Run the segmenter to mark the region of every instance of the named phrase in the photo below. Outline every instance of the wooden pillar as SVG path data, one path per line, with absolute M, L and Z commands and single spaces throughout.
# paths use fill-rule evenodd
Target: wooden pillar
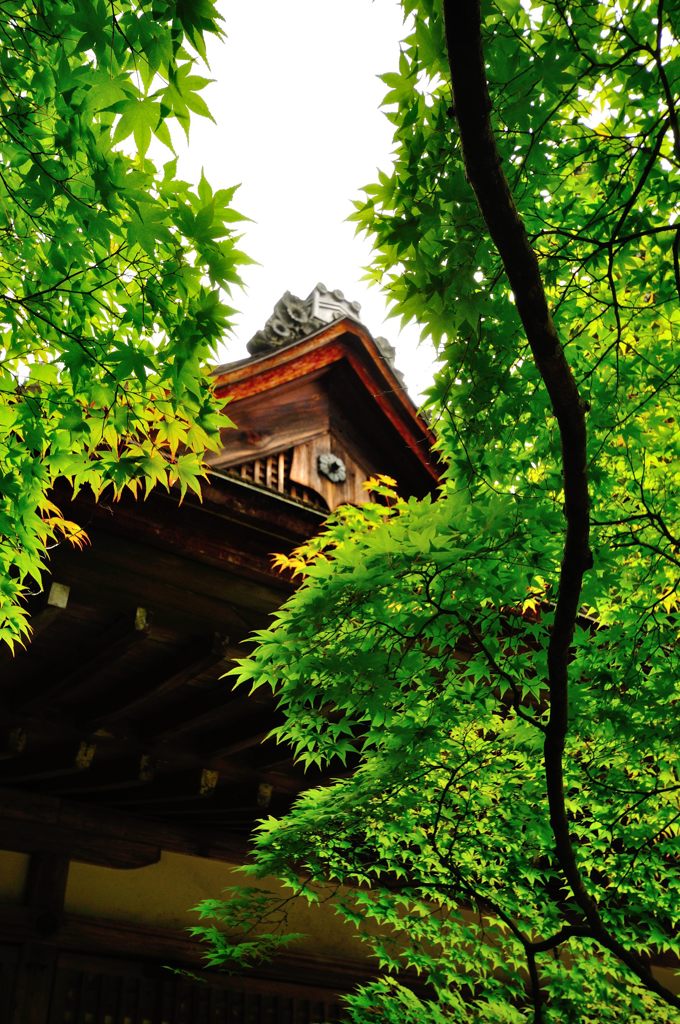
M 69 866 L 69 859 L 66 855 L 46 853 L 33 853 L 31 857 L 27 879 L 24 902 L 30 913 L 30 939 L 22 946 L 11 1020 L 11 1024 L 48 1024 L 49 1012 L 57 959 L 57 947 L 53 940 L 61 925 Z

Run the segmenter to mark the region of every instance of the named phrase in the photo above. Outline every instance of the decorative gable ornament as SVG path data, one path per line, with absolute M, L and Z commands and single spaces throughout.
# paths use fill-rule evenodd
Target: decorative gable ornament
M 329 291 L 323 284 L 319 283 L 304 301 L 287 291 L 276 304 L 273 313 L 262 330 L 258 331 L 248 343 L 247 348 L 251 355 L 259 355 L 273 352 L 312 334 L 333 321 L 349 317 L 360 322 L 360 304 L 346 299 L 341 290 Z
M 277 351 L 317 332 L 326 325 L 348 317 L 360 323 L 360 304 L 346 299 L 342 290 L 328 290 L 324 284 L 318 283 L 306 299 L 302 300 L 287 291 L 276 304 L 273 312 L 263 328 L 254 335 L 247 344 L 247 350 L 253 356 L 266 355 Z M 375 337 L 375 342 L 384 360 L 388 364 L 402 386 L 405 386 L 404 375 L 395 367 L 395 349 L 385 337 Z
M 318 455 L 317 466 L 319 473 L 324 476 L 333 483 L 341 483 L 345 481 L 347 477 L 346 467 L 344 461 L 338 456 L 329 451 Z

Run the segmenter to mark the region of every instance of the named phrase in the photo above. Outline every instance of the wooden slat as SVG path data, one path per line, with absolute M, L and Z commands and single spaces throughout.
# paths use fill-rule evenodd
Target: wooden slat
M 9 1024 L 45 1024 L 48 1018 L 56 961 L 56 951 L 43 943 L 33 941 L 23 947 L 17 974 L 13 1011 Z
M 18 946 L 1 944 L 0 949 L 0 1021 L 11 1021 L 12 1007 L 16 990 L 17 978 L 19 968 L 20 952 Z M 11 937 L 12 943 L 16 941 L 15 937 Z

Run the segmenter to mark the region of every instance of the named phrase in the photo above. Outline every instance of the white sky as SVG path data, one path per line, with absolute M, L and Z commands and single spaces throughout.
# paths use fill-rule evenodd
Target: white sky
M 396 318 L 385 323 L 386 309 L 380 292 L 361 281 L 362 268 L 370 263 L 370 247 L 345 220 L 362 186 L 375 180 L 377 168 L 389 168 L 393 128 L 378 108 L 386 88 L 377 76 L 396 67 L 403 28 L 397 0 L 222 0 L 220 7 L 228 37 L 225 43 L 213 45 L 209 53 L 213 83 L 204 94 L 217 123 L 194 117 L 189 147 L 180 154 L 179 173 L 197 183 L 202 168 L 214 189 L 242 183 L 234 205 L 254 221 L 243 226 L 242 248 L 261 265 L 244 268 L 246 292 L 234 292 L 233 305 L 242 311 L 233 337 L 219 354 L 226 361 L 243 357 L 247 340 L 262 327 L 284 290 L 305 298 L 317 282 L 342 290 L 347 298 L 361 303 L 361 319 L 374 335 L 384 335 L 397 347 L 397 365 L 405 373 L 409 390 L 415 399 L 432 378 L 432 348 L 425 343 L 418 347 L 419 330 L 410 328 L 400 334 Z

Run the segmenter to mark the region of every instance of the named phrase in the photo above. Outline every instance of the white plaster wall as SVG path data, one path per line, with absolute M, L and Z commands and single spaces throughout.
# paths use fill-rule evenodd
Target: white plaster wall
M 235 865 L 164 851 L 158 864 L 138 869 L 110 869 L 73 861 L 70 868 L 65 904 L 67 912 L 89 917 L 98 917 L 167 929 L 185 929 L 198 922 L 198 917 L 189 910 L 203 898 L 218 898 L 226 887 L 237 884 L 255 884 L 238 872 Z M 363 949 L 353 930 L 339 919 L 329 906 L 309 907 L 304 900 L 297 900 L 289 915 L 289 930 L 305 933 L 306 939 L 295 946 L 300 952 L 308 951 L 320 956 L 346 957 L 354 959 L 362 957 Z M 267 882 L 256 883 L 268 888 Z

